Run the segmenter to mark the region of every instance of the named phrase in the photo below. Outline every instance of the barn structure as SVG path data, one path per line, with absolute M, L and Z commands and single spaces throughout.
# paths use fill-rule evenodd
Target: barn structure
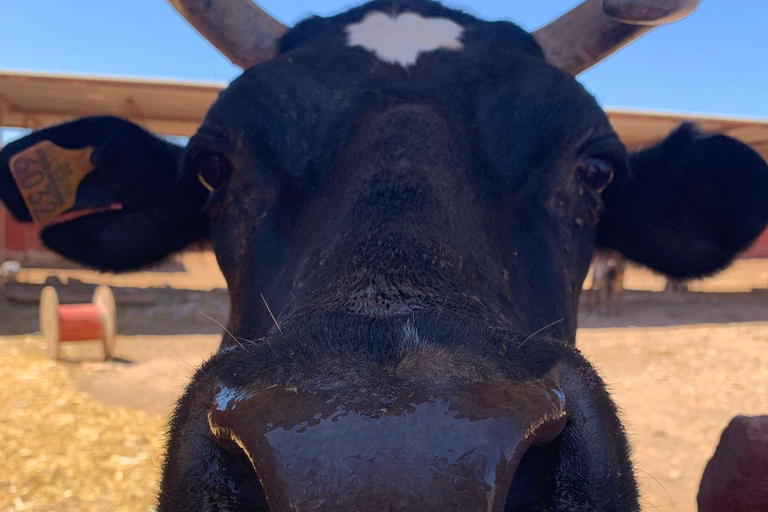
M 149 80 L 69 75 L 12 72 L 0 72 L 0 144 L 3 128 L 34 129 L 67 121 L 80 116 L 109 114 L 130 120 L 156 133 L 168 136 L 189 137 L 195 132 L 202 118 L 225 84 Z M 662 138 L 682 122 L 688 120 L 695 121 L 705 130 L 727 134 L 751 145 L 768 161 L 768 120 L 745 119 L 609 109 L 608 113 L 615 128 L 629 149 L 644 146 Z M 64 264 L 56 256 L 46 251 L 39 243 L 36 226 L 17 224 L 0 204 L 0 260 L 17 259 L 29 265 L 51 266 Z M 768 229 L 743 257 L 768 258 Z

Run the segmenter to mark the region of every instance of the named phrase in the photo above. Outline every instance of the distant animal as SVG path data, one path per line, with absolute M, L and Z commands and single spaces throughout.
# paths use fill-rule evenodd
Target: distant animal
M 595 247 L 609 248 L 662 273 L 682 278 L 709 274 L 727 266 L 768 224 L 768 166 L 754 150 L 727 136 L 703 133 L 687 123 L 654 146 L 629 154 L 596 101 L 573 77 L 652 27 L 690 13 L 697 0 L 589 0 L 533 34 L 509 22 L 488 22 L 426 0 L 379 0 L 329 18 L 312 17 L 289 30 L 247 0 L 170 0 L 188 20 L 246 70 L 221 94 L 184 148 L 122 119 L 96 116 L 41 130 L 8 144 L 0 153 L 0 197 L 19 221 L 43 220 L 42 241 L 51 249 L 93 268 L 120 272 L 151 264 L 201 239 L 209 238 L 229 287 L 231 314 L 219 352 L 197 372 L 172 417 L 157 508 L 160 512 L 218 511 L 627 512 L 640 510 L 625 432 L 602 380 L 573 344 L 580 294 Z
M 12 260 L 8 260 L 0 264 L 0 284 L 4 284 L 8 282 L 15 281 L 17 277 L 21 270 L 21 264 L 17 261 Z
M 619 252 L 607 250 L 596 250 L 592 262 L 592 284 L 587 294 L 589 310 L 595 310 L 601 307 L 607 316 L 621 316 L 623 312 L 624 288 L 624 278 L 628 262 Z
M 681 293 L 688 292 L 688 286 L 687 281 L 669 278 L 666 283 L 664 291 L 668 293 Z

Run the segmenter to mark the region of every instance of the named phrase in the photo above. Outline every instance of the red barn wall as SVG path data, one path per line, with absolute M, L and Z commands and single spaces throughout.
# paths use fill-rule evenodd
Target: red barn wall
M 758 239 L 755 243 L 743 256 L 743 258 L 768 258 L 768 228 Z
M 36 225 L 30 224 L 21 224 L 15 221 L 8 211 L 2 206 L 0 206 L 0 251 L 27 252 L 41 252 L 45 250 L 39 240 L 38 235 L 39 230 Z

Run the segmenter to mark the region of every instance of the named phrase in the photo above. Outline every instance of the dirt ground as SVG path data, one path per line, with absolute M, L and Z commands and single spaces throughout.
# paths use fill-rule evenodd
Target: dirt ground
M 104 276 L 86 271 L 27 270 L 21 278 L 29 288 L 20 288 L 20 301 L 0 300 L 0 351 L 4 354 L 0 368 L 0 403 L 4 404 L 0 417 L 0 511 L 139 511 L 151 508 L 156 493 L 167 416 L 193 370 L 215 350 L 226 312 L 226 293 L 208 255 L 197 255 L 184 262 L 189 272 L 167 275 Z M 665 280 L 641 269 L 630 269 L 623 317 L 606 317 L 601 310 L 581 313 L 577 344 L 609 383 L 630 434 L 645 510 L 695 512 L 695 494 L 703 467 L 715 448 L 720 432 L 734 414 L 768 414 L 768 261 L 743 261 L 714 279 L 693 283 L 689 294 L 659 293 Z M 63 281 L 72 278 L 88 283 L 106 282 L 117 289 L 120 333 L 115 360 L 103 363 L 97 344 L 65 345 L 60 362 L 46 360 L 42 340 L 37 333 L 37 305 L 23 298 L 38 293 L 41 284 L 54 275 Z M 128 293 L 133 287 L 145 290 L 142 294 Z M 85 287 L 79 295 L 91 293 Z

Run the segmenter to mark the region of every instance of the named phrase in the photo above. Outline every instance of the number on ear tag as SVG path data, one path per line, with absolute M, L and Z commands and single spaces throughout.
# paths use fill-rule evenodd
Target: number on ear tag
M 75 150 L 63 148 L 48 140 L 44 140 L 13 156 L 9 163 L 10 171 L 19 189 L 34 222 L 45 224 L 74 207 L 78 188 L 83 179 L 96 168 L 90 161 L 93 150 L 93 146 Z

